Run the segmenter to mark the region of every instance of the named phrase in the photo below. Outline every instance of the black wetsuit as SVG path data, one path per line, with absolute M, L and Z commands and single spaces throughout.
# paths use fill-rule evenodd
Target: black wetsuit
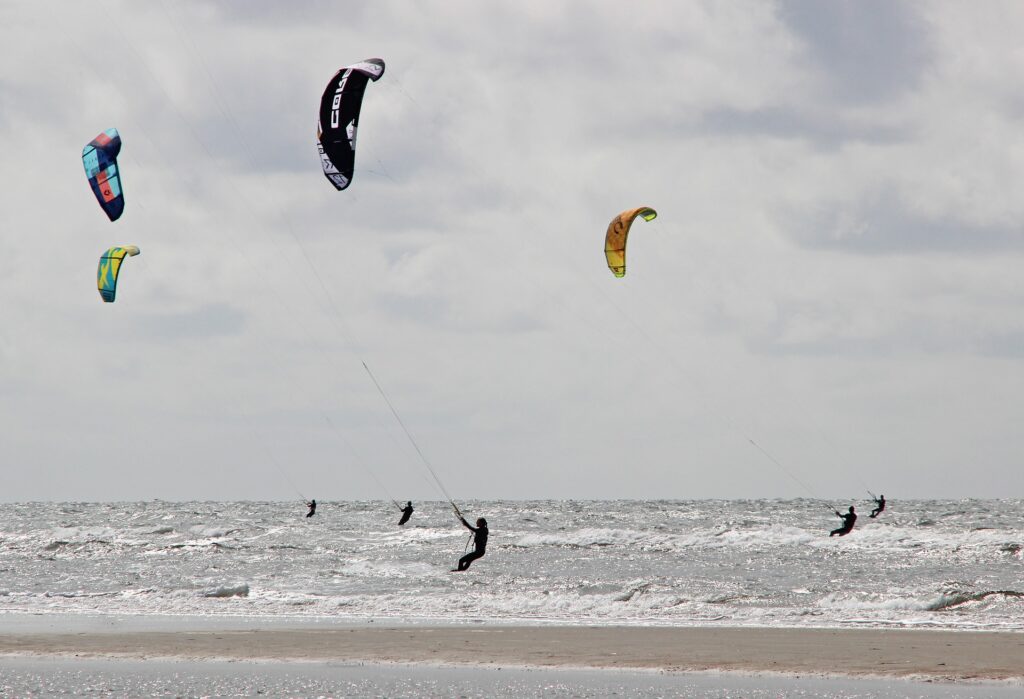
M 408 522 L 410 518 L 414 511 L 410 501 L 406 507 L 402 509 L 402 515 L 400 520 L 398 523 L 399 526 L 403 525 Z
M 846 514 L 842 514 L 836 512 L 837 516 L 843 519 L 844 523 L 841 527 L 830 532 L 830 537 L 835 535 L 844 536 L 853 530 L 857 516 L 851 507 L 849 512 Z
M 309 511 L 305 517 L 309 518 L 315 515 L 317 505 L 315 499 L 306 504 L 309 508 Z
M 871 518 L 875 518 L 885 510 L 886 504 L 885 499 L 883 495 L 875 499 L 876 506 L 874 510 L 873 509 L 869 516 Z
M 468 569 L 473 561 L 484 556 L 486 552 L 486 548 L 489 532 L 487 526 L 474 527 L 467 522 L 464 518 L 460 517 L 462 522 L 465 527 L 474 532 L 474 550 L 461 558 L 458 563 L 457 571 L 464 571 Z

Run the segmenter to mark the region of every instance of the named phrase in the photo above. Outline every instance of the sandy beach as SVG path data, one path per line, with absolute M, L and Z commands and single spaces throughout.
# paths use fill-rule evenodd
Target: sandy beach
M 0 636 L 0 654 L 71 655 L 86 657 L 270 660 L 470 664 L 484 666 L 513 666 L 645 669 L 672 671 L 718 670 L 736 672 L 928 678 L 938 680 L 1000 680 L 1024 678 L 1024 634 L 1006 633 L 882 630 L 711 628 L 562 627 L 372 627 L 321 629 L 270 629 L 179 631 L 44 633 L 7 633 Z

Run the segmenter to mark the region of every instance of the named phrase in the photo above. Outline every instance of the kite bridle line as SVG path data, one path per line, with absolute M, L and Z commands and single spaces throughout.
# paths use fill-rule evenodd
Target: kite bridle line
M 367 373 L 404 432 L 410 443 L 433 478 L 440 491 L 454 508 L 458 513 L 458 509 L 452 498 L 409 430 L 365 361 L 361 362 Z
M 346 445 L 355 458 L 356 463 L 362 468 L 393 503 L 397 506 L 398 504 L 394 497 L 368 466 L 366 466 L 365 462 L 357 456 L 354 447 L 326 413 L 321 413 L 328 424 L 337 435 Z
M 279 473 L 288 483 L 291 488 L 297 493 L 304 505 L 309 506 L 311 501 L 307 498 L 303 494 L 288 475 L 271 449 L 268 444 L 264 443 L 265 448 L 264 450 Z M 262 434 L 257 430 L 243 410 L 241 414 L 250 430 L 259 440 L 263 441 Z

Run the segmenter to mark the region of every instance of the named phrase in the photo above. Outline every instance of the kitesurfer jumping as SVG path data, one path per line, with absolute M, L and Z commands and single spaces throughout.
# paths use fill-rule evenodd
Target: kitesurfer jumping
M 485 518 L 481 517 L 476 520 L 476 528 L 469 524 L 463 516 L 459 515 L 459 519 L 465 527 L 474 533 L 474 550 L 464 556 L 459 560 L 457 569 L 455 569 L 451 572 L 461 572 L 467 570 L 473 561 L 484 556 L 486 552 L 486 547 L 489 533 L 486 520 Z
M 886 506 L 886 502 L 883 494 L 878 497 L 874 499 L 876 506 L 869 515 L 870 518 L 875 518 L 884 511 Z
M 314 498 L 313 500 L 305 504 L 309 507 L 309 512 L 307 513 L 306 518 L 309 518 L 315 515 L 317 504 Z
M 411 501 L 408 501 L 406 506 L 402 510 L 402 515 L 400 520 L 398 523 L 399 526 L 403 525 L 408 522 L 410 518 L 414 511 Z
M 853 530 L 857 516 L 855 512 L 854 506 L 850 506 L 847 514 L 842 514 L 836 510 L 835 514 L 842 519 L 844 523 L 841 527 L 830 532 L 830 537 L 837 535 L 844 536 Z

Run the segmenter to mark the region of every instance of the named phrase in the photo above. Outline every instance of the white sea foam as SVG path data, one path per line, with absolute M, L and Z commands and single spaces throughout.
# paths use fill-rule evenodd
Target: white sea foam
M 203 596 L 209 598 L 248 597 L 250 590 L 249 585 L 244 583 L 233 584 L 210 588 L 203 592 Z
M 520 537 L 515 545 L 526 548 L 541 546 L 593 547 L 620 545 L 621 546 L 640 543 L 652 537 L 649 532 L 642 532 L 625 529 L 607 529 L 587 528 L 574 531 L 570 531 L 530 534 Z
M 349 563 L 341 566 L 336 570 L 337 574 L 346 576 L 361 577 L 400 578 L 431 577 L 441 572 L 438 567 L 420 562 L 390 562 L 359 560 L 354 560 Z
M 894 502 L 879 520 L 863 518 L 850 536 L 828 538 L 837 521 L 818 501 L 685 502 L 465 503 L 465 512 L 488 517 L 492 534 L 487 554 L 464 573 L 449 573 L 467 546 L 467 532 L 452 521 L 450 506 L 419 502 L 411 524 L 399 529 L 390 503 L 324 503 L 311 521 L 295 503 L 155 503 L 0 507 L 1 611 L 32 613 L 247 615 L 288 617 L 559 620 L 586 623 L 935 626 L 949 628 L 1024 629 L 1024 584 L 1020 575 L 1024 533 L 1019 517 L 1020 501 Z
M 201 525 L 196 525 L 189 528 L 190 533 L 201 538 L 218 538 L 226 536 L 237 530 L 223 527 L 213 527 Z

